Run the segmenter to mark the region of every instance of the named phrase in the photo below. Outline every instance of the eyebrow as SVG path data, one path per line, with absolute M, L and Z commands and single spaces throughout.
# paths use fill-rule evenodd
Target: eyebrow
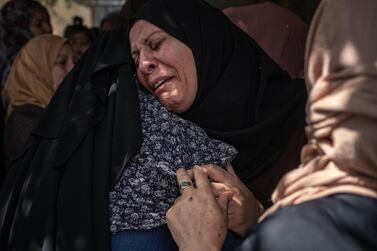
M 144 46 L 146 43 L 147 45 L 151 37 L 155 35 L 156 34 L 161 33 L 165 33 L 165 32 L 161 30 L 156 30 L 158 31 L 155 31 L 150 34 L 145 38 L 144 38 L 143 42 Z M 138 50 L 132 50 L 131 52 L 131 56 L 132 55 L 136 54 Z
M 161 30 L 156 30 L 158 31 L 152 32 L 152 33 L 147 36 L 149 37 L 146 37 L 143 41 L 144 44 L 147 44 L 149 42 L 150 38 L 156 34 L 161 33 L 165 33 Z

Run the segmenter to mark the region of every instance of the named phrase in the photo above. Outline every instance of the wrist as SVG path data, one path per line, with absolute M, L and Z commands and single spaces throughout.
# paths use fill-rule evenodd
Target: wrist
M 244 215 L 243 220 L 241 223 L 231 228 L 232 231 L 240 237 L 243 238 L 247 230 L 250 226 L 258 223 L 259 219 L 263 214 L 265 210 L 262 204 L 254 197 L 252 197 L 253 204 L 248 206 L 249 210 L 248 211 L 249 213 Z

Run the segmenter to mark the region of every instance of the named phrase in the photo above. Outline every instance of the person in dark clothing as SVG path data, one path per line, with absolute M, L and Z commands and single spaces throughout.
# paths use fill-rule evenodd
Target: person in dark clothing
M 183 1 L 157 0 L 149 0 L 134 17 L 130 33 L 131 54 L 135 62 L 137 75 L 140 84 L 156 96 L 167 109 L 200 126 L 213 138 L 232 144 L 239 152 L 232 162 L 235 172 L 248 187 L 256 198 L 255 202 L 250 204 L 250 208 L 259 208 L 259 200 L 265 208 L 270 204 L 269 200 L 273 188 L 284 173 L 298 165 L 300 141 L 294 140 L 298 133 L 303 133 L 306 96 L 304 81 L 299 79 L 292 79 L 257 45 L 255 41 L 237 27 L 220 11 L 210 6 L 204 1 L 187 0 Z M 291 142 L 297 147 L 295 151 L 285 152 Z
M 120 28 L 121 22 L 121 18 L 120 11 L 112 11 L 104 16 L 101 20 L 99 28 L 100 32 L 103 32 L 110 31 L 114 29 Z
M 118 50 L 113 50 L 115 44 L 123 40 L 127 46 L 127 36 L 125 32 L 108 33 L 99 38 L 90 51 L 81 59 L 67 76 L 51 100 L 43 116 L 26 141 L 19 155 L 12 163 L 0 192 L 0 250 L 7 250 L 67 250 L 110 250 L 111 246 L 109 216 L 109 191 L 116 181 L 123 163 L 128 161 L 138 150 L 141 143 L 140 128 L 138 117 L 136 85 L 131 85 L 134 81 L 127 47 L 119 47 Z M 120 87 L 113 90 L 112 95 L 108 96 L 108 91 L 112 83 L 117 81 L 119 75 Z M 125 123 L 132 120 L 136 123 Z M 25 203 L 29 205 L 25 208 Z

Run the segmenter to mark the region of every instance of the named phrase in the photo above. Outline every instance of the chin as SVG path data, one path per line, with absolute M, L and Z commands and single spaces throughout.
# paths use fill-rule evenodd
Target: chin
M 174 113 L 179 114 L 184 112 L 188 109 L 182 109 L 182 107 L 173 106 L 169 107 L 167 107 L 165 106 L 168 111 Z
M 183 111 L 180 111 L 180 107 L 177 102 L 173 101 L 169 99 L 170 100 L 163 99 L 159 99 L 160 103 L 170 112 L 176 113 L 180 113 Z

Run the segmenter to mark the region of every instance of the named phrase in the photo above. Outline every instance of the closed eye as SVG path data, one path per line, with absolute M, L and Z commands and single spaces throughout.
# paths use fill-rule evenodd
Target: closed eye
M 159 49 L 161 45 L 165 39 L 161 39 L 154 41 L 150 41 L 149 44 L 149 46 L 152 51 L 155 51 L 159 50 Z
M 156 51 L 160 48 L 161 42 L 159 41 L 160 42 L 151 43 L 150 46 L 151 50 Z

